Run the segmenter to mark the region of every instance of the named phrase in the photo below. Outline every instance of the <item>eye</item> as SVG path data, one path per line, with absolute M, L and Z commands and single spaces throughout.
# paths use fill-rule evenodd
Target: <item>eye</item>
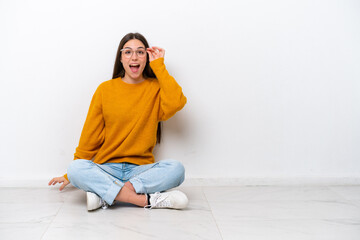
M 145 51 L 143 50 L 138 50 L 137 53 L 139 56 L 144 56 L 145 55 Z
M 131 55 L 132 51 L 131 53 L 131 50 L 125 50 L 124 53 L 126 55 Z

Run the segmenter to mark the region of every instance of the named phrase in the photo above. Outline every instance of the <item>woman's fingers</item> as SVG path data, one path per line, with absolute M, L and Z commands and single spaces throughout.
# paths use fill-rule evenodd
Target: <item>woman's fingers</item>
M 52 185 L 53 180 L 52 178 L 48 184 L 49 186 Z
M 59 177 L 51 179 L 49 183 L 48 182 L 49 187 L 51 185 L 55 185 L 55 184 L 64 182 L 61 178 L 60 176 L 60 178 Z
M 153 46 L 154 47 L 147 48 L 147 51 L 149 55 L 150 61 L 160 58 L 163 58 L 165 53 L 165 50 L 164 49 L 159 47 Z
M 64 183 L 60 186 L 59 190 L 61 191 L 65 188 L 66 184 Z
M 151 50 L 157 53 L 164 52 L 164 49 L 159 47 L 154 46 L 150 48 Z
M 149 48 L 147 51 L 149 55 L 149 60 L 152 61 L 154 57 L 151 50 Z
M 164 49 L 156 46 L 151 47 L 153 48 L 156 53 L 157 53 L 158 57 L 164 57 L 165 51 Z
M 148 48 L 147 51 L 149 54 L 153 54 L 153 50 L 150 48 Z
M 48 184 L 49 185 L 55 185 L 57 182 L 56 178 L 53 178 L 53 180 L 52 178 Z
M 163 52 L 164 50 L 165 49 L 155 46 L 151 47 L 156 51 Z
M 50 185 L 54 185 L 58 183 L 62 183 L 62 184 L 59 189 L 60 189 L 60 191 L 64 189 L 70 182 L 66 179 L 63 177 L 58 177 L 51 179 L 49 183 L 47 184 Z
M 69 183 L 69 181 L 65 181 L 67 180 L 63 181 L 63 184 L 61 185 L 59 190 L 62 191 Z

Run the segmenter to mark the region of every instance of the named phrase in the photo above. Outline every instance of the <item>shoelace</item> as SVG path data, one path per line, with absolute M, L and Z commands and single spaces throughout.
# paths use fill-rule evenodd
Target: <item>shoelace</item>
M 148 205 L 143 208 L 150 209 L 151 209 L 155 207 L 160 207 L 158 208 L 165 207 L 170 207 L 171 205 L 170 201 L 166 199 L 169 197 L 167 196 L 163 198 L 162 197 L 163 195 L 159 193 L 161 192 L 157 192 L 152 196 L 153 200 L 151 201 L 155 204 Z

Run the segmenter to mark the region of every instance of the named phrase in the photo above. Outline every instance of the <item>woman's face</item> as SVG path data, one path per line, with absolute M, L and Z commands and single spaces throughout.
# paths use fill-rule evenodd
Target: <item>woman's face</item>
M 121 55 L 121 63 L 122 63 L 125 70 L 125 78 L 129 78 L 136 81 L 141 79 L 143 78 L 142 74 L 147 62 L 147 55 L 145 46 L 140 40 L 136 39 L 132 39 L 127 42 L 124 46 Z

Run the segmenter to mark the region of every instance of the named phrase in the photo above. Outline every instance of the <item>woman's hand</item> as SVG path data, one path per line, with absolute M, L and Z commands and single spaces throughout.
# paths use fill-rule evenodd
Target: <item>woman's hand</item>
M 50 185 L 54 185 L 58 183 L 64 183 L 61 185 L 59 190 L 61 191 L 62 190 L 70 183 L 66 178 L 62 176 L 63 177 L 56 177 L 50 180 L 51 181 L 47 184 L 50 186 Z
M 147 48 L 147 52 L 149 55 L 149 60 L 150 62 L 159 58 L 164 58 L 165 52 L 165 50 L 161 48 L 157 47 L 150 47 L 152 48 Z

